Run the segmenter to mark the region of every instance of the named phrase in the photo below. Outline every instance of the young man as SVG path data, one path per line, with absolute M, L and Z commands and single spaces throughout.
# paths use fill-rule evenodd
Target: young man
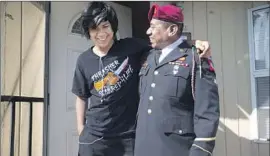
M 150 27 L 147 31 L 153 48 L 150 52 L 140 72 L 140 101 L 138 111 L 138 115 L 135 144 L 135 155 L 140 156 L 211 156 L 215 143 L 215 138 L 219 121 L 219 101 L 218 88 L 215 81 L 216 77 L 215 72 L 210 59 L 206 58 L 201 58 L 193 51 L 191 46 L 186 43 L 181 37 L 183 25 L 183 14 L 181 9 L 172 5 L 166 5 L 162 6 L 154 5 L 149 12 Z
M 138 74 L 141 67 L 140 59 L 143 53 L 149 51 L 151 48 L 147 43 L 138 39 L 129 38 L 117 40 L 115 38 L 118 27 L 118 20 L 114 9 L 103 2 L 91 2 L 87 9 L 82 14 L 82 27 L 85 33 L 85 36 L 93 42 L 94 46 L 90 48 L 83 53 L 78 58 L 74 76 L 72 92 L 76 95 L 76 104 L 78 131 L 80 135 L 79 140 L 79 156 L 132 156 L 134 147 L 136 116 L 139 101 L 138 88 L 138 83 L 139 79 Z M 87 109 L 86 116 L 86 123 L 84 122 L 85 114 L 86 100 L 90 97 L 90 108 Z

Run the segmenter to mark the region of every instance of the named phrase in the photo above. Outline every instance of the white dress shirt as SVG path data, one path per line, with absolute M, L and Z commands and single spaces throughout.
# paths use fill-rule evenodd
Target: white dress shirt
M 162 49 L 162 52 L 159 58 L 159 63 L 172 51 L 179 45 L 183 42 L 184 38 L 185 37 L 180 37 L 180 38 L 171 44 L 166 47 Z

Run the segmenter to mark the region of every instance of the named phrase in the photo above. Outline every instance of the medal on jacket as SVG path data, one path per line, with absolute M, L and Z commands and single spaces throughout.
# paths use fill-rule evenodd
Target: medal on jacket
M 178 73 L 179 65 L 175 65 L 173 71 L 173 73 L 174 75 Z
M 181 57 L 175 61 L 169 62 L 169 64 L 178 66 L 178 67 L 175 67 L 178 69 L 180 65 L 181 66 L 186 67 L 190 66 L 186 63 L 185 64 L 186 57 L 184 56 L 185 57 Z

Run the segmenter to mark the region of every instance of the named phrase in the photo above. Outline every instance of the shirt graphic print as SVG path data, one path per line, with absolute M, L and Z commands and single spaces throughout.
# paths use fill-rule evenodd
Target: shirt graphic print
M 119 60 L 116 60 L 103 68 L 101 71 L 99 71 L 92 76 L 91 78 L 94 83 L 94 87 L 99 94 L 99 95 L 104 96 L 106 96 L 111 94 L 121 89 L 121 88 L 129 79 L 133 73 L 133 70 L 130 64 L 129 63 L 129 58 L 127 57 L 123 62 L 119 62 Z

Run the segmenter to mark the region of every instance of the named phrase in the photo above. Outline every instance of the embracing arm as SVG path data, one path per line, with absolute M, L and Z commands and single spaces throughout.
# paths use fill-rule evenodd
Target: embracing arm
M 195 87 L 194 118 L 194 130 L 196 137 L 191 148 L 189 156 L 212 156 L 212 154 L 215 144 L 216 135 L 218 127 L 220 114 L 219 104 L 219 100 L 218 87 L 216 83 L 216 75 L 210 59 L 205 58 L 201 58 L 201 71 L 197 63 L 196 67 Z

